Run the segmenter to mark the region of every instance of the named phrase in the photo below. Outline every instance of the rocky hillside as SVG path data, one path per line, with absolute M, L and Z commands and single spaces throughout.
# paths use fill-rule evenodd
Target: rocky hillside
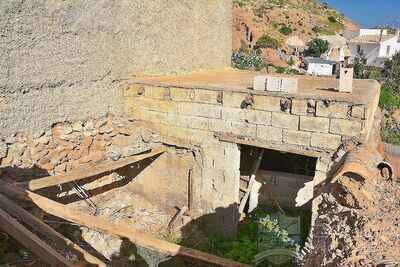
M 238 50 L 256 42 L 261 36 L 266 35 L 276 40 L 279 47 L 285 50 L 287 48 L 285 43 L 286 39 L 292 36 L 297 36 L 305 43 L 312 38 L 322 35 L 334 35 L 342 32 L 348 29 L 354 29 L 359 28 L 359 26 L 337 11 L 325 3 L 318 2 L 317 0 L 234 0 L 233 13 L 233 49 Z M 268 61 L 274 61 L 273 57 Z

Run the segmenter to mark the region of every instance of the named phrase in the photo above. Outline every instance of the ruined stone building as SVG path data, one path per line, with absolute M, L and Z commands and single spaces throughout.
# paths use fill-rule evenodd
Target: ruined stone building
M 400 245 L 398 238 L 384 233 L 387 248 L 383 248 L 373 230 L 370 237 L 365 237 L 361 226 L 345 224 L 343 229 L 332 229 L 331 222 L 344 222 L 345 218 L 367 218 L 367 208 L 372 203 L 379 207 L 380 200 L 366 188 L 367 195 L 352 193 L 353 189 L 367 187 L 372 180 L 379 184 L 383 179 L 378 164 L 386 162 L 380 150 L 378 104 L 381 85 L 371 80 L 354 80 L 353 93 L 340 93 L 334 90 L 339 84 L 338 79 L 298 76 L 298 92 L 290 94 L 252 90 L 255 72 L 230 69 L 231 45 L 231 0 L 129 1 L 125 0 L 69 1 L 6 0 L 0 3 L 0 136 L 1 180 L 27 186 L 30 190 L 73 208 L 118 224 L 122 222 L 156 237 L 163 233 L 178 208 L 186 207 L 182 225 L 191 225 L 229 237 L 234 237 L 240 217 L 238 206 L 246 191 L 250 167 L 261 148 L 264 152 L 256 179 L 259 184 L 257 205 L 271 205 L 268 192 L 272 191 L 283 208 L 293 208 L 297 202 L 312 213 L 308 247 L 304 261 L 307 266 L 322 266 L 349 260 L 349 264 L 378 262 L 385 259 L 395 259 L 398 251 L 388 248 Z M 54 183 L 49 187 L 34 186 L 34 180 L 121 160 L 161 146 L 165 152 L 121 170 L 91 177 L 72 184 Z M 82 238 L 109 260 L 122 243 L 83 228 Z M 358 170 L 339 171 L 345 161 L 371 170 L 368 177 Z M 346 190 L 330 186 L 332 181 L 343 181 L 341 177 L 351 177 Z M 353 150 L 371 156 L 369 160 L 348 157 Z M 399 218 L 394 222 L 387 231 L 399 233 Z M 366 180 L 360 184 L 347 173 L 354 173 Z M 389 203 L 385 209 L 399 209 L 398 203 Z M 378 242 L 373 249 L 363 245 L 372 240 Z M 391 168 L 387 183 L 396 176 Z M 382 210 L 374 210 L 375 217 L 386 213 Z M 398 194 L 399 189 L 395 186 L 391 190 Z M 340 249 L 335 242 L 343 243 Z

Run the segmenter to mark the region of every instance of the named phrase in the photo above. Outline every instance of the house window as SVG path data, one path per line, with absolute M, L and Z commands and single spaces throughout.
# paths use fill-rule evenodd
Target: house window
M 386 55 L 389 56 L 390 54 L 391 47 L 392 46 L 388 45 L 386 51 Z
M 361 45 L 357 45 L 357 53 L 360 54 L 362 50 L 361 49 Z

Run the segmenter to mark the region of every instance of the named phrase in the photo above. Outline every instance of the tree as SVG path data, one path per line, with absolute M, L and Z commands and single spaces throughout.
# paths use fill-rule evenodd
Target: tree
M 366 65 L 367 60 L 364 54 L 363 50 L 362 50 L 358 52 L 358 54 L 354 60 L 354 72 L 353 77 L 357 79 L 369 79 L 371 76 L 371 72 L 368 71 Z
M 308 43 L 308 47 L 304 52 L 306 56 L 316 57 L 317 58 L 321 57 L 321 55 L 327 52 L 329 48 L 329 42 L 319 38 L 314 38 Z
M 400 52 L 397 52 L 392 58 L 392 59 L 385 62 L 384 68 L 382 72 L 382 74 L 384 81 L 384 85 L 394 91 L 396 91 L 400 89 Z
M 256 50 L 260 48 L 268 48 L 277 49 L 281 47 L 282 45 L 280 41 L 266 35 L 262 35 L 257 41 L 254 47 L 255 51 Z

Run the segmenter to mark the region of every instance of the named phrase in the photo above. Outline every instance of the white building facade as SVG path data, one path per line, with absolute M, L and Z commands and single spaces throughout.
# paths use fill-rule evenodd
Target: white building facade
M 307 72 L 308 73 L 312 75 L 325 76 L 333 76 L 338 74 L 340 69 L 340 63 L 335 61 L 333 61 L 317 58 L 307 58 L 303 59 L 304 68 Z
M 400 51 L 399 35 L 399 31 L 396 32 L 396 34 L 387 34 L 387 30 L 363 29 L 365 30 L 359 30 L 358 34 L 362 35 L 353 38 L 348 41 L 348 47 L 350 51 L 351 55 L 349 63 L 354 63 L 355 58 L 362 52 L 366 59 L 366 64 L 369 66 L 384 67 L 385 62 L 393 57 L 393 55 Z M 355 31 L 351 31 L 351 33 L 344 34 L 347 36 L 352 37 Z

